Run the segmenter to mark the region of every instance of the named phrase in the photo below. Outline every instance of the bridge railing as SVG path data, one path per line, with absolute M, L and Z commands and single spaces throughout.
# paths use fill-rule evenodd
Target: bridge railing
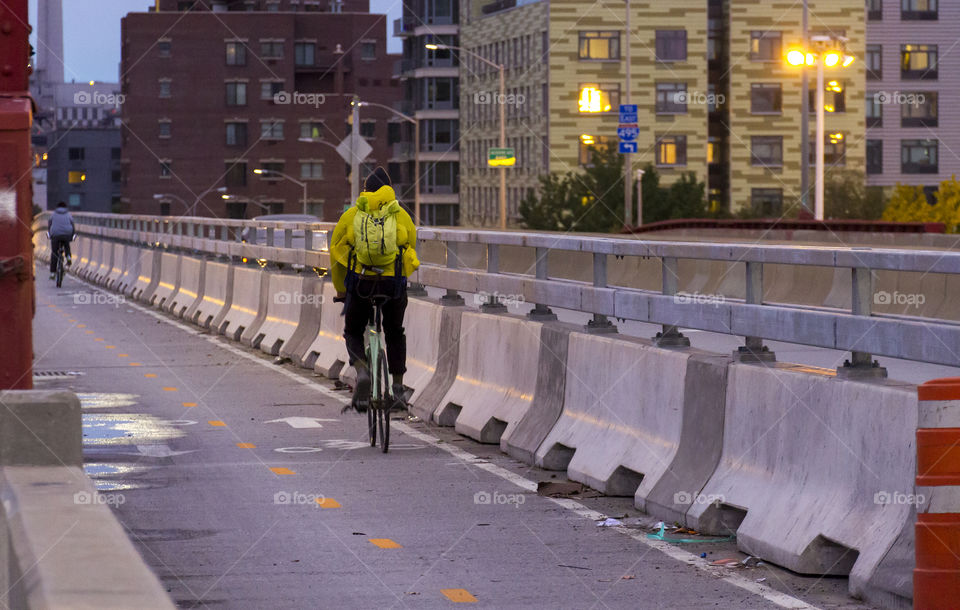
M 498 295 L 515 295 L 534 306 L 531 317 L 550 320 L 552 307 L 593 314 L 588 330 L 599 332 L 612 331 L 611 318 L 659 324 L 664 328 L 654 339 L 660 345 L 681 346 L 690 344 L 678 329 L 687 328 L 746 337 L 740 353 L 745 359 L 766 359 L 763 340 L 787 342 L 851 352 L 850 365 L 839 372 L 876 374 L 871 354 L 960 367 L 960 323 L 941 318 L 874 313 L 876 273 L 883 272 L 960 275 L 960 252 L 857 247 L 815 246 L 646 240 L 633 237 L 602 237 L 536 232 L 422 228 L 418 233 L 419 248 L 440 254 L 422 265 L 413 281 L 448 291 L 444 303 L 462 304 L 461 292 L 483 295 L 485 308 L 496 310 Z M 329 267 L 326 236 L 333 227 L 330 223 L 296 223 L 79 213 L 74 215 L 80 234 L 162 248 L 189 250 L 211 255 L 325 269 Z M 828 268 L 849 277 L 850 308 L 815 307 L 794 303 L 764 303 L 764 265 Z M 729 272 L 743 273 L 743 297 L 709 301 L 688 297 L 680 292 L 679 267 L 681 261 L 712 261 L 731 265 Z M 659 267 L 659 290 L 613 285 L 608 281 L 608 266 L 618 259 L 636 259 Z M 551 276 L 550 263 L 568 257 L 593 261 L 577 280 Z M 534 253 L 527 272 L 507 272 L 501 269 L 501 251 L 520 248 Z M 480 263 L 464 264 L 463 248 L 484 251 Z M 243 240 L 253 232 L 262 237 L 262 244 Z M 38 216 L 39 229 L 47 224 Z

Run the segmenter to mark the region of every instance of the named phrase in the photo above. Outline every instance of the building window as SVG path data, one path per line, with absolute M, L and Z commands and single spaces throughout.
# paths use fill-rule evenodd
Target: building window
M 656 30 L 656 37 L 655 45 L 656 59 L 659 61 L 685 61 L 687 56 L 687 35 L 686 30 Z
M 111 159 L 118 162 L 122 157 L 122 149 L 118 147 L 111 147 Z
M 781 61 L 782 35 L 781 31 L 751 31 L 751 60 L 756 61 Z
M 827 113 L 838 113 L 845 112 L 845 87 L 843 81 L 832 80 L 825 83 L 824 100 L 824 108 Z M 809 91 L 809 95 L 808 99 L 809 103 L 808 109 L 811 114 L 816 113 L 816 89 L 815 84 Z
M 883 140 L 869 139 L 866 142 L 866 174 L 883 174 Z
M 172 175 L 172 161 L 168 159 L 160 160 L 159 167 L 159 177 L 169 179 Z
M 782 189 L 776 188 L 753 188 L 751 191 L 751 206 L 754 213 L 768 217 L 778 217 L 782 215 L 783 201 L 783 193 Z
M 167 120 L 158 121 L 158 137 L 163 138 L 170 138 L 171 134 L 172 126 L 171 121 Z
M 225 162 L 225 171 L 224 178 L 225 186 L 230 187 L 245 187 L 247 184 L 247 165 L 245 161 L 231 161 L 229 160 Z
M 620 60 L 620 31 L 579 31 L 579 60 Z
M 261 100 L 274 100 L 275 96 L 283 90 L 283 81 L 261 81 L 261 92 L 260 96 Z
M 929 139 L 923 140 L 901 140 L 901 173 L 906 174 L 938 174 L 938 141 Z
M 612 143 L 613 139 L 607 136 L 594 136 L 585 134 L 580 136 L 579 163 L 582 166 L 592 166 L 593 162 L 593 155 L 595 150 L 604 148 L 608 146 Z
M 245 106 L 247 103 L 247 84 L 244 82 L 226 82 L 226 106 Z
M 687 139 L 685 135 L 665 135 L 657 137 L 657 145 L 656 162 L 658 166 L 675 166 L 686 165 L 687 159 L 686 149 L 687 147 Z
M 68 171 L 68 184 L 81 184 L 86 181 L 86 175 L 84 171 L 80 170 Z
M 782 114 L 782 87 L 780 83 L 753 83 L 751 86 L 751 113 L 756 114 Z
M 85 158 L 85 149 L 73 147 L 68 149 L 68 159 L 71 161 L 83 161 Z
M 305 0 L 304 5 L 304 12 L 321 12 L 320 2 L 316 0 Z
M 901 113 L 901 127 L 938 127 L 938 93 L 932 91 L 903 94 L 906 98 L 900 103 Z
M 226 146 L 247 146 L 247 124 L 244 122 L 229 122 L 225 124 L 226 130 Z
M 901 0 L 901 20 L 938 20 L 938 0 Z
M 266 8 L 267 12 L 279 12 L 280 8 L 280 3 L 278 2 L 269 2 L 266 4 Z
M 114 184 L 120 184 L 122 181 L 122 176 L 123 172 L 120 170 L 111 170 L 111 182 Z
M 753 136 L 751 139 L 751 149 L 752 165 L 766 167 L 778 167 L 782 166 L 783 136 Z
M 300 165 L 300 178 L 304 180 L 323 180 L 323 163 L 320 161 L 303 161 Z
M 171 40 L 161 40 L 157 42 L 157 48 L 159 57 L 171 57 Z
M 579 113 L 599 113 L 618 112 L 620 100 L 620 88 L 619 84 L 586 83 L 580 85 Z
M 376 120 L 362 120 L 360 126 L 359 131 L 361 136 L 365 138 L 375 138 L 376 128 Z
M 882 20 L 882 0 L 866 0 L 867 20 Z
M 656 85 L 656 105 L 655 109 L 657 114 L 685 114 L 687 111 L 687 84 L 682 82 L 658 82 Z
M 300 66 L 315 66 L 315 51 L 316 45 L 313 43 L 303 42 L 295 43 L 295 65 Z
M 882 118 L 883 94 L 879 93 L 868 92 L 866 96 L 865 106 L 866 114 L 866 127 L 878 127 L 882 126 Z
M 171 98 L 171 79 L 159 79 L 159 91 L 158 96 L 161 98 Z
M 283 161 L 261 161 L 260 168 L 265 171 L 260 175 L 263 180 L 279 180 L 284 179 L 277 174 L 283 174 L 285 165 Z
M 300 124 L 300 138 L 305 138 L 319 140 L 323 138 L 323 123 L 320 121 L 302 121 Z
M 361 59 L 366 60 L 372 60 L 376 59 L 376 43 L 371 41 L 365 41 L 360 43 L 360 53 Z
M 845 166 L 845 144 L 846 138 L 844 133 L 832 133 L 824 135 L 824 166 Z M 816 153 L 815 140 L 809 141 L 809 153 L 808 162 L 811 166 L 815 165 Z
M 273 40 L 260 40 L 260 56 L 264 59 L 282 59 L 284 55 L 283 49 L 284 45 L 283 41 Z
M 239 41 L 226 42 L 226 65 L 231 66 L 246 66 L 246 47 L 244 43 Z
M 261 128 L 261 139 L 266 140 L 283 140 L 283 128 L 284 122 L 281 120 L 269 119 L 271 120 L 261 120 L 260 124 Z
M 76 210 L 81 208 L 83 206 L 84 198 L 83 193 L 70 193 L 68 196 L 68 202 L 70 209 Z
M 901 46 L 901 78 L 913 80 L 936 80 L 938 76 L 938 45 L 916 44 L 906 44 Z
M 868 44 L 866 47 L 866 74 L 867 80 L 880 80 L 882 77 L 882 45 Z

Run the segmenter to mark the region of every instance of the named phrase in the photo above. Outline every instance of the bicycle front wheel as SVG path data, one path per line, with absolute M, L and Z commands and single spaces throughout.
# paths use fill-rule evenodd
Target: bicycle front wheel
M 58 256 L 58 260 L 56 270 L 56 287 L 61 289 L 64 273 L 64 256 L 62 252 Z
M 382 378 L 382 382 L 378 393 L 377 408 L 381 449 L 383 453 L 388 453 L 390 437 L 390 409 L 392 401 L 389 394 L 390 386 L 390 382 L 387 364 L 383 351 L 380 351 L 378 359 Z

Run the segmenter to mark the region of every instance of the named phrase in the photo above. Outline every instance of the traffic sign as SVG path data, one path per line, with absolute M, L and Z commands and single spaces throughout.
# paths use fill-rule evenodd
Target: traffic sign
M 619 152 L 622 154 L 626 154 L 628 153 L 633 154 L 638 153 L 638 143 L 635 141 L 619 141 Z
M 504 166 L 506 167 L 515 166 L 516 162 L 515 148 L 490 148 L 488 152 L 488 165 L 492 167 Z
M 639 134 L 639 127 L 635 124 L 621 124 L 617 131 L 620 141 L 631 141 L 636 140 Z
M 346 137 L 336 148 L 341 157 L 348 163 L 352 163 L 353 159 L 352 155 L 356 155 L 358 162 L 362 162 L 372 151 L 373 149 L 362 136 L 351 134 Z
M 638 106 L 635 104 L 620 104 L 619 111 L 620 117 L 619 122 L 622 124 L 633 124 L 638 122 Z

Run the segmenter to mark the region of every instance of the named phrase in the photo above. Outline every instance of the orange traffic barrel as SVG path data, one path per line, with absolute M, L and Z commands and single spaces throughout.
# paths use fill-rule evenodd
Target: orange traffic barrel
M 921 610 L 957 608 L 960 604 L 960 378 L 947 378 L 930 381 L 918 386 L 917 473 L 916 479 L 917 513 L 915 532 L 914 609 Z

